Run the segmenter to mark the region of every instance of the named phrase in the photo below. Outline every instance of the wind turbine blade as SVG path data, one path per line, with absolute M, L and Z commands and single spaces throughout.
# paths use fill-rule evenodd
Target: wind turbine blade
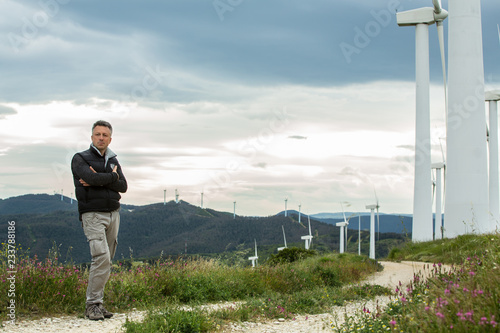
M 497 23 L 497 27 L 499 38 L 499 44 L 500 42 L 500 25 L 498 24 Z
M 443 167 L 443 192 L 442 197 L 443 197 L 442 201 L 442 205 L 441 209 L 443 209 L 440 211 L 443 211 L 445 206 L 445 202 L 446 196 L 445 197 L 446 191 L 446 178 L 447 180 L 446 173 L 446 164 L 444 164 Z
M 445 57 L 444 35 L 444 30 L 443 21 L 437 21 L 436 23 L 437 29 L 440 48 L 442 66 L 443 78 L 444 87 L 445 109 L 445 114 L 447 118 L 448 103 L 447 90 L 446 62 Z
M 442 143 L 441 140 L 441 138 L 439 138 L 439 140 L 442 156 L 443 164 L 446 164 L 445 156 Z
M 346 220 L 345 212 L 344 211 L 342 202 L 339 204 L 341 204 L 342 212 L 343 212 L 344 222 L 348 222 Z
M 442 9 L 441 0 L 433 0 L 432 3 L 433 1 L 434 8 L 434 12 L 437 14 L 441 13 Z
M 311 227 L 309 215 L 308 216 L 308 222 L 309 232 L 309 236 L 312 236 Z
M 285 248 L 287 247 L 286 238 L 283 224 L 282 227 L 282 229 L 284 238 L 284 242 Z
M 431 203 L 433 206 L 434 200 L 436 187 L 436 183 L 434 169 L 430 172 L 432 172 L 432 196 Z M 437 170 L 436 168 L 436 172 L 438 172 Z

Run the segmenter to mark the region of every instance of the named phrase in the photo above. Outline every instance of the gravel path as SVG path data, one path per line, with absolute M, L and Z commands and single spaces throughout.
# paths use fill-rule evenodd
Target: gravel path
M 302 315 L 295 317 L 295 320 L 279 320 L 261 323 L 255 323 L 247 322 L 230 324 L 223 332 L 267 333 L 284 332 L 290 333 L 331 332 L 330 325 L 336 316 L 338 323 L 342 320 L 344 313 L 353 314 L 364 307 L 373 310 L 378 305 L 382 307 L 391 301 L 389 296 L 381 296 L 372 301 L 350 302 L 343 306 L 334 307 L 329 313 L 314 315 Z M 122 326 L 128 316 L 131 321 L 142 321 L 146 311 L 133 311 L 128 313 L 116 314 L 112 318 L 101 321 L 92 321 L 74 316 L 67 316 L 30 320 L 16 321 L 15 325 L 5 324 L 2 331 L 9 333 L 28 333 L 39 332 L 50 333 L 63 332 L 86 333 L 107 333 L 124 332 Z M 433 266 L 427 268 L 429 264 L 414 262 L 380 262 L 384 267 L 383 271 L 374 274 L 362 283 L 376 284 L 394 289 L 401 281 L 404 285 L 413 280 L 413 274 L 420 271 L 428 276 Z M 217 307 L 234 306 L 233 303 L 214 305 Z

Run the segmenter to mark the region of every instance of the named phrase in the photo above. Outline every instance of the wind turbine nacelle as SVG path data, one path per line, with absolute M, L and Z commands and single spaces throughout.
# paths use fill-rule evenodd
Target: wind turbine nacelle
M 276 250 L 280 251 L 284 250 L 286 247 L 280 247 Z
M 377 207 L 377 205 L 375 204 L 371 204 L 373 205 L 366 205 L 366 209 L 376 209 Z
M 349 223 L 347 222 L 340 222 L 336 223 L 336 226 L 339 227 L 344 227 L 349 225 Z
M 304 240 L 310 240 L 314 237 L 310 235 L 305 235 L 307 236 L 302 236 L 301 239 Z
M 499 101 L 500 99 L 500 90 L 495 90 L 493 91 L 489 91 L 485 92 L 485 101 Z
M 442 162 L 439 162 L 431 164 L 431 168 L 434 169 L 440 169 L 444 168 L 445 164 Z
M 251 261 L 256 260 L 258 259 L 258 256 L 251 256 L 253 257 L 248 257 L 248 260 L 253 260 Z
M 398 26 L 413 26 L 417 24 L 435 24 L 436 20 L 434 9 L 435 8 L 429 7 L 423 7 L 425 8 L 420 8 L 397 13 L 396 15 L 397 21 Z M 441 16 L 441 13 L 436 16 Z

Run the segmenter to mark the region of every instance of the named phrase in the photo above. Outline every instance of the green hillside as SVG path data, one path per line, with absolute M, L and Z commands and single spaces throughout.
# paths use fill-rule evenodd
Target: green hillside
M 180 254 L 198 254 L 211 255 L 243 250 L 248 251 L 253 250 L 255 238 L 264 261 L 279 246 L 283 246 L 282 225 L 285 230 L 288 246 L 304 246 L 301 236 L 308 234 L 308 226 L 298 222 L 298 216 L 293 214 L 287 217 L 280 215 L 265 217 L 253 217 L 237 216 L 233 219 L 233 214 L 198 207 L 182 201 L 178 204 L 172 201 L 165 205 L 161 203 L 143 206 L 122 206 L 118 246 L 115 259 L 129 258 L 132 254 L 134 258 L 145 258 L 158 257 L 162 253 L 167 256 L 176 256 Z M 30 254 L 43 259 L 55 243 L 58 247 L 63 260 L 73 260 L 76 264 L 90 261 L 89 249 L 78 216 L 76 203 L 61 201 L 58 195 L 29 195 L 2 200 L 3 207 L 0 211 L 0 219 L 4 221 L 16 220 L 16 242 L 25 248 L 30 248 Z M 314 237 L 312 247 L 320 252 L 337 251 L 339 247 L 339 227 L 312 219 L 311 227 Z M 394 242 L 401 243 L 403 236 L 394 234 L 381 234 L 376 256 L 382 257 L 387 255 Z M 349 251 L 357 253 L 357 241 L 358 233 L 353 233 L 348 245 Z M 368 232 L 361 232 L 362 252 L 368 254 Z M 0 233 L 7 236 L 7 223 L 0 226 Z

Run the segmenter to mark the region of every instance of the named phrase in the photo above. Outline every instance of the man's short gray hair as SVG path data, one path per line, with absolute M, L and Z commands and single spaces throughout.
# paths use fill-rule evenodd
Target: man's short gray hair
M 112 135 L 113 130 L 111 124 L 108 122 L 103 120 L 99 120 L 95 122 L 92 127 L 92 133 L 96 126 L 103 126 L 109 128 Z

